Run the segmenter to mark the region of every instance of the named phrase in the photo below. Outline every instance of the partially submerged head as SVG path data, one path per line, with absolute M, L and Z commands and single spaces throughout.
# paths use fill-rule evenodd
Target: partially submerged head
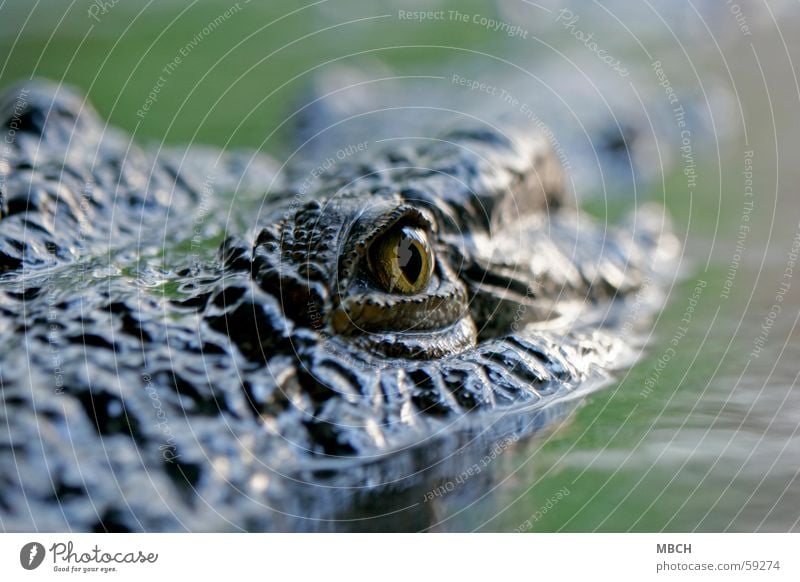
M 518 434 L 540 428 L 557 402 L 617 365 L 624 347 L 606 318 L 614 302 L 640 290 L 674 248 L 659 219 L 645 212 L 621 230 L 595 224 L 570 203 L 563 172 L 546 139 L 536 132 L 487 124 L 456 127 L 433 138 L 411 139 L 357 152 L 307 181 L 299 169 L 280 180 L 269 157 L 204 149 L 164 152 L 141 150 L 122 133 L 110 130 L 79 96 L 58 87 L 32 82 L 27 92 L 7 100 L 3 118 L 16 134 L 0 164 L 0 269 L 2 276 L 0 392 L 11 439 L 0 465 L 16 481 L 4 492 L 7 507 L 29 507 L 25 514 L 3 515 L 3 521 L 19 528 L 68 527 L 178 528 L 197 518 L 201 528 L 228 518 L 242 525 L 262 518 L 264 498 L 288 499 L 266 485 L 289 466 L 342 455 L 366 459 L 450 433 L 464 421 L 484 429 L 507 417 Z M 259 211 L 236 198 L 238 220 L 229 223 L 225 198 L 204 195 L 210 175 L 220 190 L 258 192 L 274 181 Z M 220 252 L 201 261 L 191 258 L 199 206 L 205 204 L 202 228 L 226 237 Z M 54 491 L 75 491 L 60 501 L 66 510 L 54 510 Z M 197 497 L 218 500 L 214 506 L 197 502 Z M 231 226 L 250 223 L 250 234 Z M 68 453 L 61 435 L 71 435 Z M 108 509 L 97 517 L 96 502 Z M 49 470 L 50 483 L 37 478 Z
M 648 223 L 633 233 L 596 227 L 570 203 L 561 166 L 542 136 L 497 127 L 469 128 L 448 131 L 437 139 L 412 141 L 339 164 L 318 176 L 315 189 L 303 194 L 291 187 L 266 198 L 249 246 L 233 238 L 226 243 L 252 259 L 244 263 L 260 293 L 268 294 L 271 325 L 255 330 L 265 341 L 244 340 L 253 358 L 269 366 L 281 354 L 290 354 L 298 366 L 279 382 L 313 395 L 306 412 L 322 446 L 329 453 L 383 446 L 414 418 L 457 415 L 478 409 L 511 411 L 565 396 L 590 375 L 613 367 L 623 347 L 585 315 L 639 288 L 664 240 Z M 286 339 L 278 345 L 272 340 L 277 334 Z

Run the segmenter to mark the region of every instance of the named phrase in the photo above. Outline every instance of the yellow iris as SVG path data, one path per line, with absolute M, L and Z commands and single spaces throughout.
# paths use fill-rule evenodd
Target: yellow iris
M 412 294 L 421 291 L 428 285 L 433 271 L 434 263 L 433 252 L 427 234 L 423 229 L 406 226 L 391 230 L 371 244 L 368 256 L 370 270 L 384 289 L 390 293 Z

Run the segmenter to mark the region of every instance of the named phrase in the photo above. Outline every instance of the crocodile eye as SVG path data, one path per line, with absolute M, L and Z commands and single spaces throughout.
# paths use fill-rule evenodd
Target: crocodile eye
M 433 253 L 427 234 L 423 229 L 406 226 L 394 228 L 373 242 L 370 247 L 368 255 L 369 268 L 376 279 L 387 292 L 394 293 L 411 294 L 419 292 L 428 285 L 433 271 L 434 261 Z

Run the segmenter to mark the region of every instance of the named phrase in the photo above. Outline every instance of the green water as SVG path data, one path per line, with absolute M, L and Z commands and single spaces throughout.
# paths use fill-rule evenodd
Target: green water
M 800 216 L 796 187 L 800 167 L 784 154 L 797 147 L 799 94 L 790 58 L 799 54 L 791 35 L 778 36 L 778 23 L 762 12 L 748 13 L 749 36 L 724 8 L 713 14 L 668 11 L 663 2 L 654 9 L 613 14 L 593 3 L 575 9 L 600 40 L 628 59 L 646 64 L 654 58 L 673 63 L 674 78 L 697 88 L 715 78 L 732 94 L 727 111 L 714 112 L 729 134 L 700 151 L 699 187 L 687 195 L 685 177 L 677 170 L 654 182 L 647 194 L 669 206 L 685 245 L 681 274 L 656 322 L 650 343 L 638 363 L 606 389 L 589 397 L 570 419 L 541 436 L 505 451 L 492 465 L 499 481 L 484 497 L 466 506 L 445 502 L 433 529 L 527 531 L 800 530 L 800 396 L 795 388 L 800 357 L 794 330 L 800 304 L 800 283 L 784 278 Z M 309 77 L 326 63 L 358 53 L 406 68 L 433 60 L 476 59 L 476 51 L 533 63 L 544 57 L 541 44 L 508 37 L 476 24 L 452 21 L 410 22 L 398 18 L 398 10 L 414 10 L 400 2 L 382 1 L 365 6 L 333 0 L 306 7 L 299 3 L 209 2 L 92 3 L 51 0 L 0 2 L 0 86 L 39 75 L 79 86 L 110 123 L 131 132 L 139 142 L 206 143 L 283 151 L 291 133 L 290 117 Z M 548 12 L 549 24 L 523 4 L 503 12 L 484 2 L 459 2 L 461 13 L 523 19 L 529 33 L 557 47 L 582 50 Z M 741 257 L 735 260 L 744 200 L 743 156 L 754 150 L 754 207 Z M 757 358 L 752 353 L 782 281 L 789 284 L 779 318 L 770 327 Z M 628 205 L 619 199 L 587 200 L 587 209 L 600 218 L 617 219 Z M 789 7 L 778 15 L 783 32 L 797 27 L 800 11 Z M 158 85 L 158 95 L 144 112 L 149 95 Z

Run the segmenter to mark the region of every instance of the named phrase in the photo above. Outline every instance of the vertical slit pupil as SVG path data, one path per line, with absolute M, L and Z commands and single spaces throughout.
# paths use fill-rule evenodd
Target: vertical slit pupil
M 417 245 L 406 237 L 401 243 L 401 247 L 405 246 L 407 250 L 401 254 L 400 266 L 403 273 L 407 280 L 412 284 L 417 282 L 421 274 L 423 262 L 422 257 Z

